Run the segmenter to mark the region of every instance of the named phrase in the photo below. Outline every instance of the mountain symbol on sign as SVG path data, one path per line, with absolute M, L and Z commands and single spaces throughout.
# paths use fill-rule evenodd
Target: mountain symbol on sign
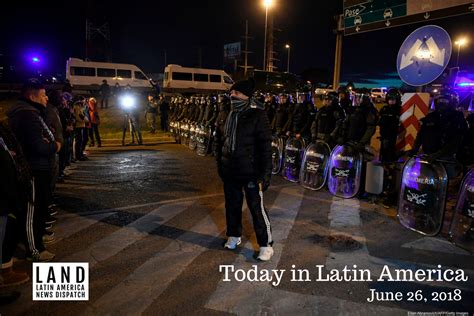
M 426 59 L 427 61 L 440 66 L 443 67 L 444 65 L 445 54 L 446 50 L 444 48 L 440 49 L 432 37 L 431 37 L 425 42 L 429 52 L 429 57 L 425 58 L 425 56 L 420 56 L 420 49 L 424 42 L 419 39 L 417 39 L 413 46 L 408 50 L 407 54 L 403 54 L 401 58 L 400 69 L 401 70 L 413 64 L 415 58 L 419 60 L 421 59 Z

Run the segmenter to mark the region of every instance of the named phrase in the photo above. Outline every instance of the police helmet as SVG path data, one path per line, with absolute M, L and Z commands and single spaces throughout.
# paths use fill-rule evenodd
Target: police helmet
M 391 88 L 387 91 L 386 96 L 386 102 L 388 103 L 389 100 L 396 100 L 397 105 L 401 105 L 401 94 L 398 89 L 394 88 Z
M 444 110 L 450 108 L 450 109 L 454 109 L 458 106 L 459 102 L 459 97 L 456 93 L 449 89 L 444 89 L 440 91 L 440 94 L 434 97 L 434 105 L 436 110 Z

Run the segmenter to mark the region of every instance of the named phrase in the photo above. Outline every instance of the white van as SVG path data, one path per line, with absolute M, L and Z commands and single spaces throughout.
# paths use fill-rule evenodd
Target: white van
M 375 88 L 371 89 L 371 97 L 374 103 L 380 103 L 385 101 L 385 97 L 387 92 L 387 88 L 383 87 L 381 88 Z
M 234 82 L 228 74 L 222 70 L 183 67 L 179 65 L 171 64 L 165 67 L 163 86 L 164 91 L 171 92 L 203 92 L 226 91 L 231 87 Z
M 74 89 L 97 89 L 101 85 L 103 80 L 107 80 L 107 82 L 110 86 L 114 86 L 117 82 L 122 87 L 129 85 L 135 88 L 148 88 L 152 87 L 149 78 L 145 75 L 141 69 L 134 65 L 130 64 L 111 63 L 86 61 L 76 58 L 68 58 L 66 65 L 66 77 L 70 82 Z

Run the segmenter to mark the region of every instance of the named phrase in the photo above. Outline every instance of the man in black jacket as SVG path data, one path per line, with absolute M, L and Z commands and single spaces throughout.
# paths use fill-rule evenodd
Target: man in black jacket
M 48 100 L 44 87 L 36 81 L 30 81 L 23 86 L 20 97 L 16 105 L 12 107 L 8 114 L 10 128 L 20 144 L 23 150 L 33 176 L 34 188 L 34 207 L 28 207 L 28 216 L 27 229 L 33 232 L 33 239 L 29 241 L 29 250 L 32 260 L 37 261 L 49 261 L 53 259 L 55 255 L 45 249 L 43 240 L 49 236 L 44 234 L 46 234 L 45 226 L 48 213 L 48 207 L 50 199 L 51 182 L 55 155 L 61 149 L 61 143 L 56 141 L 53 134 L 45 122 L 45 111 Z
M 270 223 L 267 212 L 263 205 L 263 192 L 267 190 L 270 183 L 272 166 L 271 155 L 271 131 L 268 119 L 262 104 L 252 98 L 256 83 L 251 79 L 235 83 L 231 88 L 231 110 L 224 125 L 218 123 L 216 131 L 216 157 L 218 168 L 218 172 L 224 183 L 224 190 L 226 205 L 227 234 L 228 239 L 224 246 L 229 249 L 234 249 L 241 243 L 242 227 L 242 209 L 244 193 L 253 219 L 254 227 L 260 249 L 258 260 L 269 261 L 273 254 L 273 241 Z

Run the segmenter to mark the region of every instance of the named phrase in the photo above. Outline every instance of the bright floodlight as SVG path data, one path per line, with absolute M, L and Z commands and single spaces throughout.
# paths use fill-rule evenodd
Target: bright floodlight
M 32 61 L 35 63 L 39 63 L 40 61 L 41 60 L 37 57 L 32 57 Z
M 467 44 L 467 40 L 466 38 L 462 38 L 456 41 L 455 42 L 456 45 L 463 46 L 466 44 Z
M 273 4 L 273 0 L 264 0 L 264 2 L 263 2 L 265 7 L 268 8 L 270 8 Z
M 289 46 L 291 45 L 287 44 L 286 43 L 285 48 L 289 49 L 291 47 Z
M 121 102 L 123 108 L 126 109 L 130 109 L 134 107 L 135 103 L 135 98 L 133 96 L 129 95 L 126 95 L 122 97 Z

